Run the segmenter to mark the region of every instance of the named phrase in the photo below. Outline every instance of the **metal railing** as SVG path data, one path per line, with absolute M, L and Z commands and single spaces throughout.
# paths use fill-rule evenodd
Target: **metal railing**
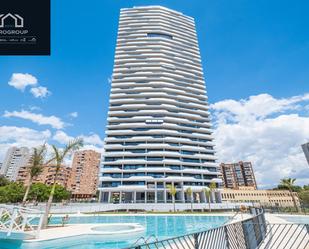
M 262 244 L 257 248 L 262 249 L 309 249 L 309 224 L 267 224 L 267 231 L 266 236 Z
M 229 224 L 205 231 L 167 239 L 132 246 L 125 249 L 153 249 L 151 248 L 162 249 L 258 249 L 306 249 L 309 243 L 309 226 L 305 224 L 266 224 L 264 213 L 260 210 L 257 210 L 257 214 L 253 217 L 242 221 Z

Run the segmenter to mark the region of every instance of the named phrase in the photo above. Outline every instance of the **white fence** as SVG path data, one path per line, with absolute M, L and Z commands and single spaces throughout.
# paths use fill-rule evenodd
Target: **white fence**
M 14 238 L 35 238 L 39 237 L 40 229 L 43 217 L 43 212 L 36 210 L 22 207 L 7 205 L 0 205 L 0 237 L 5 238 L 12 236 Z M 39 219 L 38 225 L 34 225 L 33 219 Z

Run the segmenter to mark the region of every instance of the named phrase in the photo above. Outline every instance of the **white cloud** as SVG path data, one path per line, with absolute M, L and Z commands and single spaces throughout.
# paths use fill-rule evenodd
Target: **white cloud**
M 36 106 L 29 106 L 29 109 L 32 111 L 41 111 L 42 109 L 40 107 Z
M 34 88 L 33 89 L 32 87 L 30 91 L 35 98 L 44 98 L 52 94 L 51 93 L 46 87 L 45 87 L 39 86 Z
M 217 118 L 220 120 L 228 122 L 248 122 L 253 121 L 257 119 L 263 119 L 273 114 L 283 113 L 287 111 L 294 111 L 300 108 L 299 103 L 309 101 L 309 94 L 299 95 L 301 96 L 295 96 L 288 98 L 277 99 L 272 96 L 268 94 L 258 94 L 260 95 L 251 96 L 247 99 L 242 99 L 238 101 L 229 99 L 217 102 L 210 107 L 215 110 Z
M 74 137 L 67 135 L 65 132 L 61 131 L 56 131 L 56 132 L 53 137 L 52 139 L 56 141 L 61 144 L 66 144 L 72 140 L 74 139 Z
M 50 144 L 53 144 L 55 141 L 59 143 L 63 146 L 64 145 L 76 137 L 71 136 L 60 130 L 56 131 L 53 136 L 51 131 L 47 129 L 42 131 L 32 129 L 24 127 L 8 126 L 0 126 L 0 162 L 2 162 L 4 158 L 6 152 L 9 147 L 16 146 L 25 146 L 31 148 L 39 146 L 46 142 L 48 150 L 48 159 L 52 151 Z M 97 134 L 90 134 L 90 136 L 84 135 L 77 136 L 84 139 L 84 145 L 81 149 L 90 149 L 95 150 L 101 153 L 104 151 L 103 146 L 103 142 Z M 66 158 L 65 164 L 70 165 L 71 160 L 70 156 Z
M 60 129 L 64 128 L 66 124 L 59 118 L 55 116 L 44 116 L 41 114 L 34 113 L 24 110 L 20 111 L 12 111 L 14 112 L 5 111 L 3 117 L 7 117 L 7 118 L 11 117 L 15 117 L 24 119 L 29 120 L 40 125 L 49 125 L 56 129 Z
M 8 126 L 0 126 L 0 163 L 3 159 L 7 149 L 12 146 L 25 146 L 31 148 L 31 147 L 35 147 L 41 145 L 48 140 L 51 136 L 51 132 L 48 130 L 40 131 L 24 127 Z
M 102 153 L 105 150 L 103 149 L 104 141 L 96 134 L 85 135 L 81 134 L 83 135 L 75 136 L 83 139 L 84 143 L 83 149 L 92 149 Z M 70 141 L 74 139 L 75 137 L 69 135 L 62 131 L 56 131 L 56 132 L 52 138 L 55 141 L 61 144 L 66 144 Z
M 103 148 L 104 144 L 104 141 L 98 136 L 100 135 L 95 134 L 91 134 L 87 136 L 86 135 L 82 135 L 80 136 L 84 141 L 85 144 L 89 144 L 98 146 L 102 146 Z
M 73 113 L 69 113 L 69 116 L 73 118 L 77 118 L 78 116 L 78 112 L 71 112 Z
M 26 73 L 25 74 L 21 73 L 13 73 L 9 82 L 8 83 L 9 85 L 14 87 L 15 88 L 19 90 L 24 91 L 27 86 L 33 86 L 37 84 L 38 82 L 37 78 L 34 76 L 30 74 Z
M 297 184 L 303 184 L 309 181 L 309 169 L 300 146 L 309 139 L 309 117 L 300 116 L 298 113 L 304 109 L 306 103 L 309 99 L 309 94 L 282 99 L 277 99 L 267 94 L 259 94 L 261 95 L 252 96 L 245 100 L 236 101 L 234 100 L 224 100 L 211 105 L 214 113 L 216 126 L 214 134 L 217 152 L 220 162 L 233 162 L 243 160 L 252 161 L 255 171 L 258 183 L 263 187 L 271 187 L 277 185 L 280 179 L 286 177 L 295 177 L 298 179 Z
M 47 88 L 48 87 L 39 86 L 38 83 L 38 79 L 34 76 L 30 74 L 26 73 L 13 73 L 9 82 L 7 83 L 11 86 L 12 86 L 17 89 L 23 91 L 28 87 L 26 86 L 31 86 L 30 93 L 36 98 L 44 98 L 52 94 L 51 93 Z

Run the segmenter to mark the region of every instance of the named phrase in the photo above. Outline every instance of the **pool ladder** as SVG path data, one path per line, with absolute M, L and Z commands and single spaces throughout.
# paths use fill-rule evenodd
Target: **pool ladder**
M 138 246 L 138 243 L 141 242 L 144 244 L 150 243 L 153 242 L 158 242 L 158 240 L 156 236 L 154 235 L 150 235 L 150 236 L 146 238 L 142 236 L 143 237 L 138 238 L 132 245 L 131 247 Z M 153 239 L 151 242 L 150 239 Z

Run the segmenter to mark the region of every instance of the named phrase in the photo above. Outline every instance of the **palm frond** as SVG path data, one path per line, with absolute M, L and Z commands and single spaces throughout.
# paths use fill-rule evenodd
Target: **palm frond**
M 62 155 L 61 156 L 63 160 L 66 156 L 68 154 L 73 151 L 78 149 L 83 146 L 83 139 L 81 138 L 77 138 L 75 139 L 70 141 L 65 147 L 62 152 Z
M 42 171 L 45 158 L 46 148 L 45 144 L 41 146 L 33 149 L 33 152 L 30 159 L 31 165 L 30 163 L 29 169 L 30 177 L 33 178 L 38 176 Z
M 170 184 L 168 185 L 167 186 L 168 190 L 171 195 L 174 196 L 176 195 L 177 191 L 176 187 L 171 184 Z
M 52 159 L 58 164 L 58 163 L 60 160 L 60 153 L 58 148 L 54 145 L 52 145 L 53 153 Z

